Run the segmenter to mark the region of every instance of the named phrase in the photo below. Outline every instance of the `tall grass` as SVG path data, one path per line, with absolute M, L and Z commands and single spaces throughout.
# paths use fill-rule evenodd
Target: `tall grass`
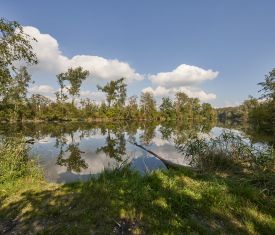
M 269 146 L 261 146 L 253 144 L 246 140 L 242 137 L 233 133 L 233 132 L 224 131 L 220 135 L 216 137 L 207 136 L 202 137 L 197 135 L 191 135 L 187 142 L 184 144 L 176 146 L 185 156 L 191 158 L 191 164 L 192 164 L 200 169 L 208 169 L 225 170 L 226 168 L 230 168 L 234 166 L 240 166 L 245 169 L 265 171 L 275 171 L 275 153 L 273 147 Z
M 19 178 L 23 177 L 28 176 L 36 178 L 41 178 L 42 174 L 41 170 L 34 161 L 29 159 L 28 154 L 29 148 L 24 138 L 18 137 L 13 138 L 7 138 L 3 140 L 0 144 L 0 184 L 10 181 L 13 181 Z

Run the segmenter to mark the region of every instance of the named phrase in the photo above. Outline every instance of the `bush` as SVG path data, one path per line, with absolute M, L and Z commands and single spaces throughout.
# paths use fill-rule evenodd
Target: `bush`
M 216 137 L 200 137 L 196 135 L 191 136 L 186 143 L 182 145 L 178 145 L 177 148 L 187 157 L 191 158 L 191 164 L 201 169 L 205 168 L 212 169 L 217 169 L 224 170 L 232 167 L 237 165 L 245 168 L 249 168 L 254 170 L 257 169 L 264 171 L 274 171 L 275 161 L 275 157 L 274 150 L 271 146 L 266 146 L 258 147 L 246 141 L 240 136 L 233 133 L 224 131 L 220 136 Z
M 24 138 L 8 138 L 4 139 L 0 145 L 0 183 L 4 183 L 8 181 L 12 181 L 22 177 L 28 176 L 35 177 L 41 177 L 42 173 L 34 161 L 28 158 L 28 153 L 29 149 Z

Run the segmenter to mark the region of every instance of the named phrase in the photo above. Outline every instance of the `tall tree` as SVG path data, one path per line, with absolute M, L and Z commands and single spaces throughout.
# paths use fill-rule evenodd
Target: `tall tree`
M 212 107 L 211 104 L 207 103 L 203 103 L 202 105 L 201 114 L 202 118 L 204 118 L 211 121 L 214 120 L 215 116 L 215 111 Z
M 139 110 L 138 109 L 137 96 L 131 96 L 130 98 L 129 96 L 128 104 L 126 108 L 126 118 L 129 119 L 137 119 Z
M 176 93 L 175 102 L 175 107 L 178 119 L 182 119 L 189 118 L 190 116 L 191 109 L 190 100 L 188 96 L 183 92 L 178 92 Z
M 16 61 L 24 61 L 30 64 L 34 64 L 37 63 L 37 59 L 32 49 L 31 41 L 36 41 L 36 39 L 24 33 L 23 28 L 18 22 L 14 21 L 9 21 L 1 17 L 0 22 L 0 65 L 1 75 L 6 74 L 7 71 L 5 71 L 10 65 L 13 70 L 17 70 L 13 63 Z
M 65 83 L 63 82 L 67 81 L 69 82 L 69 86 L 67 88 L 69 94 L 71 95 L 72 99 L 72 104 L 74 104 L 75 100 L 76 97 L 79 96 L 81 86 L 83 81 L 88 77 L 89 73 L 89 71 L 85 70 L 81 67 L 78 67 L 74 69 L 73 68 L 69 68 L 67 72 L 58 74 L 57 76 L 58 82 L 60 86 L 60 90 L 59 97 L 61 100 L 67 97 L 64 96 Z
M 10 96 L 11 100 L 14 105 L 14 111 L 17 119 L 22 120 L 22 117 L 23 113 L 22 113 L 25 102 L 26 104 L 27 96 L 27 90 L 31 81 L 31 77 L 26 68 L 27 67 L 21 67 L 13 80 L 13 86 L 11 87 Z
M 142 112 L 146 120 L 147 119 L 152 119 L 156 116 L 157 112 L 156 106 L 156 102 L 152 93 L 148 92 L 145 92 L 141 94 L 140 103 L 141 112 Z
M 27 74 L 26 68 L 17 69 L 14 63 L 20 61 L 22 61 L 28 64 L 36 64 L 37 60 L 36 56 L 32 49 L 31 41 L 36 41 L 35 39 L 24 33 L 23 28 L 20 24 L 15 21 L 9 21 L 1 17 L 0 22 L 0 96 L 1 110 L 5 109 L 8 105 L 5 101 L 10 101 L 9 97 L 14 96 L 15 89 L 19 92 L 16 96 L 16 98 L 22 98 L 21 95 L 25 96 L 25 89 L 30 81 Z
M 115 81 L 111 81 L 109 82 L 104 86 L 103 87 L 98 85 L 97 88 L 103 92 L 106 93 L 106 98 L 108 107 L 110 107 L 113 105 L 122 106 L 125 104 L 127 88 L 127 84 L 125 82 L 125 78 L 121 78 Z
M 162 116 L 166 119 L 174 119 L 175 117 L 175 111 L 172 100 L 168 97 L 163 97 L 162 100 L 162 102 L 160 106 L 160 111 Z
M 262 88 L 260 91 L 260 92 L 264 92 L 263 93 L 261 97 L 262 98 L 273 99 L 271 100 L 275 101 L 275 67 L 269 74 L 265 75 L 265 81 L 257 84 L 263 87 Z

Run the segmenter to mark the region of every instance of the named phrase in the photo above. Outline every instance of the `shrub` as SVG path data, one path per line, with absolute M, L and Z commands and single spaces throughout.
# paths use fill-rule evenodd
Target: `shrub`
M 224 131 L 222 134 L 217 137 L 213 137 L 209 136 L 205 137 L 201 137 L 197 135 L 191 135 L 187 142 L 184 144 L 176 146 L 186 157 L 191 158 L 191 164 L 201 169 L 205 168 L 220 169 L 224 170 L 224 169 L 232 167 L 233 165 L 237 165 L 252 169 L 256 169 L 274 171 L 275 162 L 275 158 L 274 149 L 270 146 L 259 146 L 251 144 L 250 142 L 245 140 L 242 137 L 231 132 Z
M 28 153 L 29 149 L 27 144 L 24 138 L 16 138 L 7 138 L 3 140 L 0 144 L 0 183 L 4 183 L 8 181 L 12 181 L 22 177 L 28 176 L 35 177 L 42 177 L 41 171 L 33 160 L 28 159 Z

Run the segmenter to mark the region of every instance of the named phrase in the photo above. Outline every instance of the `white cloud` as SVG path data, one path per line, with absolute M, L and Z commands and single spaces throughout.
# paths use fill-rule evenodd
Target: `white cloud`
M 48 85 L 42 85 L 38 86 L 34 86 L 30 87 L 29 91 L 32 93 L 45 94 L 53 94 L 56 90 L 52 87 Z
M 103 92 L 97 91 L 83 90 L 81 91 L 80 92 L 80 97 L 83 98 L 88 98 L 92 100 L 104 100 L 105 98 L 105 96 Z
M 37 56 L 39 63 L 36 65 L 32 66 L 32 71 L 49 72 L 57 74 L 66 71 L 70 67 L 74 67 L 81 66 L 86 69 L 90 71 L 91 77 L 95 77 L 99 79 L 105 80 L 109 80 L 118 79 L 124 76 L 128 81 L 135 80 L 141 80 L 145 78 L 142 75 L 136 72 L 128 63 L 120 61 L 116 59 L 106 59 L 102 57 L 91 55 L 77 55 L 71 58 L 64 56 L 60 50 L 57 40 L 50 35 L 41 33 L 37 28 L 29 26 L 24 26 L 24 32 L 29 35 L 37 39 L 37 42 L 32 42 L 33 49 Z
M 142 92 L 149 92 L 153 93 L 154 96 L 159 97 L 169 96 L 172 97 L 178 92 L 180 91 L 185 93 L 188 96 L 194 98 L 198 98 L 202 101 L 206 102 L 211 100 L 216 99 L 216 95 L 212 93 L 207 93 L 204 91 L 197 88 L 187 87 L 171 88 L 167 88 L 160 86 L 159 86 L 156 88 L 148 87 L 143 89 Z
M 166 87 L 187 86 L 194 85 L 206 80 L 211 80 L 217 77 L 218 76 L 218 72 L 211 70 L 205 70 L 199 67 L 184 64 L 180 64 L 177 68 L 170 72 L 161 72 L 155 75 L 153 75 L 149 76 L 149 79 L 155 84 L 160 85 Z

